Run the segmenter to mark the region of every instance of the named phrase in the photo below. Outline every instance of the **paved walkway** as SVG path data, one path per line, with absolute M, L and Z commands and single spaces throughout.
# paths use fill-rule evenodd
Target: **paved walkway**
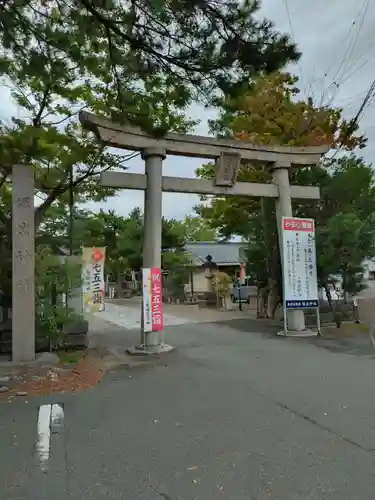
M 176 351 L 148 369 L 118 370 L 113 372 L 96 388 L 81 394 L 64 395 L 0 405 L 0 497 L 9 500 L 364 500 L 373 500 L 375 486 L 375 406 L 374 391 L 375 361 L 369 357 L 331 352 L 299 339 L 273 337 L 249 331 L 249 321 L 242 320 L 223 323 L 188 324 L 167 328 L 171 342 L 180 347 Z
M 244 308 L 244 311 L 232 310 L 220 310 L 208 308 L 200 308 L 196 305 L 175 305 L 163 304 L 164 327 L 199 323 L 224 321 L 241 317 L 254 317 L 256 312 Z M 133 299 L 121 301 L 117 304 L 113 301 L 106 303 L 105 311 L 96 314 L 95 316 L 105 321 L 110 322 L 120 327 L 131 330 L 140 328 L 141 318 L 141 300 Z
M 141 303 L 134 303 L 127 305 L 118 305 L 111 303 L 106 303 L 106 307 L 105 311 L 95 314 L 103 320 L 111 322 L 121 327 L 128 329 L 139 329 L 141 320 Z M 165 326 L 170 326 L 196 322 L 195 317 L 188 318 L 175 316 L 175 315 L 164 313 L 164 322 Z
M 109 348 L 112 352 L 120 354 L 125 352 L 127 348 L 140 344 L 141 338 L 140 329 L 141 301 L 136 299 L 120 301 L 119 305 L 107 301 L 105 311 L 88 317 L 90 327 L 89 332 L 90 346 L 95 347 L 99 346 Z M 186 329 L 182 328 L 201 324 L 220 323 L 229 322 L 240 319 L 254 323 L 252 329 L 259 329 L 259 323 L 254 321 L 255 311 L 247 310 L 242 311 L 234 310 L 229 311 L 206 308 L 201 309 L 194 305 L 168 305 L 164 306 L 164 323 L 165 327 L 164 342 L 171 343 L 170 334 L 173 327 L 177 327 L 176 332 L 181 332 L 181 338 L 173 340 L 180 346 L 186 339 Z

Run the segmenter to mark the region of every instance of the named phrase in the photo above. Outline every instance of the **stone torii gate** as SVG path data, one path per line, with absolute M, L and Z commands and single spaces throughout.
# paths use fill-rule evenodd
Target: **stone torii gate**
M 92 131 L 105 145 L 127 150 L 140 151 L 145 163 L 145 175 L 120 172 L 102 172 L 101 177 L 102 186 L 140 190 L 145 190 L 145 202 L 144 207 L 145 229 L 143 247 L 143 268 L 161 267 L 162 203 L 162 192 L 189 193 L 212 195 L 260 197 L 270 197 L 276 200 L 277 217 L 281 220 L 281 216 L 292 217 L 291 199 L 320 199 L 319 188 L 308 186 L 290 186 L 288 170 L 292 167 L 314 166 L 329 148 L 325 146 L 296 148 L 254 145 L 244 141 L 220 139 L 191 135 L 186 135 L 170 133 L 161 138 L 155 138 L 147 134 L 137 127 L 115 123 L 86 112 L 80 112 L 80 120 L 83 126 Z M 209 180 L 162 176 L 162 164 L 167 154 L 178 156 L 195 157 L 216 160 L 216 176 L 213 182 Z M 268 163 L 273 174 L 274 184 L 269 184 L 236 182 L 236 175 L 241 159 Z M 156 331 L 143 337 L 145 352 L 157 352 L 163 350 L 162 336 Z M 300 331 L 305 330 L 304 313 L 300 310 L 289 310 L 288 315 L 289 330 Z

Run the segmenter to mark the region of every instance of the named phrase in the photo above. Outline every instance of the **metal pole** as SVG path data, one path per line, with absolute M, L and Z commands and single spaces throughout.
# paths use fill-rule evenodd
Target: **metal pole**
M 242 307 L 241 294 L 241 282 L 239 281 L 238 289 L 239 311 L 242 311 Z
M 283 309 L 284 325 L 284 333 L 286 337 L 288 334 L 288 327 L 287 314 L 287 310 L 284 305 Z
M 290 168 L 290 164 L 277 162 L 273 166 L 273 175 L 274 183 L 278 186 L 279 192 L 279 196 L 276 202 L 276 210 L 278 226 L 279 243 L 281 259 L 281 263 L 283 262 L 282 255 L 281 224 L 281 219 L 283 216 L 288 217 L 292 217 L 292 207 L 290 189 L 289 176 L 288 169 Z M 305 330 L 304 314 L 302 310 L 287 310 L 289 329 L 296 331 L 301 331 Z
M 319 304 L 316 310 L 317 320 L 317 328 L 318 336 L 322 335 L 321 334 L 321 328 L 320 313 L 320 309 Z

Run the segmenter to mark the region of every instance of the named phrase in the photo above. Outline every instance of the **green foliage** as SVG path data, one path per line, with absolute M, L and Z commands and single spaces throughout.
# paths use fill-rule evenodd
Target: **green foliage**
M 35 68 L 44 68 L 48 72 L 45 59 L 40 57 L 37 47 L 45 42 L 51 57 L 57 57 L 62 70 L 73 67 L 85 82 L 89 73 L 98 81 L 104 81 L 108 87 L 101 91 L 108 107 L 116 113 L 119 108 L 126 118 L 133 116 L 150 128 L 149 113 L 156 105 L 160 114 L 173 115 L 170 111 L 172 107 L 180 109 L 188 104 L 193 93 L 199 97 L 217 95 L 218 90 L 234 93 L 257 72 L 270 72 L 284 66 L 287 62 L 297 60 L 299 55 L 289 38 L 276 32 L 271 22 L 255 17 L 260 6 L 258 1 L 244 2 L 233 0 L 218 2 L 212 0 L 176 1 L 162 2 L 141 0 L 137 2 L 110 0 L 100 5 L 89 0 L 72 0 L 64 2 L 53 0 L 8 0 L 2 7 L 1 32 L 3 46 L 11 50 L 19 58 L 24 58 L 31 50 L 32 56 L 31 62 Z M 0 66 L 7 68 L 6 59 Z M 158 99 L 152 97 L 159 92 Z
M 62 340 L 63 326 L 72 320 L 75 315 L 74 311 L 67 307 L 62 298 L 64 294 L 67 300 L 70 296 L 72 290 L 80 286 L 81 282 L 81 274 L 79 265 L 68 262 L 62 262 L 58 256 L 53 255 L 48 247 L 44 246 L 38 246 L 36 253 L 36 316 L 37 328 L 38 334 L 48 338 L 50 349 L 59 345 Z
M 189 268 L 190 261 L 186 253 L 180 250 L 175 251 L 167 251 L 162 253 L 162 266 L 164 271 L 167 271 L 167 285 L 169 294 L 184 296 L 184 285 L 189 282 L 190 269 Z
M 199 217 L 187 215 L 183 221 L 178 221 L 174 219 L 170 220 L 170 224 L 173 229 L 174 234 L 179 235 L 181 241 L 192 242 L 204 241 L 205 242 L 213 241 L 217 240 L 217 234 L 215 230 L 211 228 L 206 220 Z
M 102 210 L 96 213 L 76 208 L 73 227 L 73 248 L 75 254 L 80 254 L 82 246 L 93 246 L 106 247 L 106 272 L 116 277 L 127 269 L 139 270 L 142 266 L 144 228 L 143 223 L 143 215 L 137 207 L 126 217 L 119 216 L 112 210 L 106 212 Z M 58 247 L 67 249 L 69 233 L 68 216 L 62 203 L 47 210 L 46 216 L 38 231 L 37 236 L 38 241 L 48 245 L 56 251 Z M 162 264 L 165 269 L 169 269 L 170 264 L 176 258 L 183 262 L 185 238 L 178 221 L 163 219 L 162 224 Z
M 278 240 L 276 218 L 276 214 L 273 200 L 267 199 L 260 200 L 260 211 L 249 215 L 249 231 L 247 239 L 248 243 L 246 250 L 246 271 L 248 276 L 254 276 L 260 287 L 264 286 L 268 283 L 268 278 L 273 274 L 278 273 L 278 253 L 273 251 L 278 244 Z M 262 222 L 267 219 L 266 225 Z
M 229 275 L 224 272 L 219 271 L 214 274 L 214 275 L 212 279 L 212 286 L 214 290 L 220 298 L 225 298 L 228 294 L 230 288 L 232 284 L 232 279 Z
M 259 144 L 268 144 L 294 146 L 312 146 L 328 144 L 335 148 L 344 141 L 343 147 L 349 150 L 365 146 L 365 138 L 357 133 L 356 127 L 346 136 L 349 124 L 343 117 L 341 109 L 314 107 L 311 101 L 297 101 L 294 96 L 299 93 L 296 87 L 297 79 L 286 73 L 274 73 L 276 74 L 261 76 L 255 80 L 253 87 L 243 95 L 223 102 L 221 114 L 217 120 L 211 122 L 211 130 L 220 136 L 235 138 Z M 252 214 L 261 212 L 260 200 L 246 197 L 217 197 L 207 204 L 196 207 L 197 213 L 207 220 L 211 227 L 227 238 L 232 234 L 236 234 L 247 237 L 252 223 Z M 321 185 L 325 181 L 330 182 L 329 170 L 331 166 L 327 163 L 321 167 L 303 168 L 291 172 L 291 183 L 302 185 Z M 243 162 L 237 176 L 237 181 L 271 183 L 272 178 L 267 166 L 256 162 Z M 197 170 L 197 175 L 201 178 L 213 179 L 214 173 L 214 163 L 207 163 Z M 337 183 L 330 188 L 338 190 L 342 181 L 337 177 Z M 359 175 L 362 183 L 366 181 L 366 174 L 362 171 Z M 334 201 L 336 193 L 332 193 Z M 298 212 L 298 206 L 294 203 Z
M 318 227 L 317 236 L 317 254 L 319 278 L 323 286 L 330 281 L 331 274 L 340 274 L 342 278 L 342 287 L 345 292 L 353 294 L 357 293 L 366 287 L 363 282 L 363 274 L 364 270 L 362 264 L 365 259 L 373 255 L 375 251 L 375 241 L 374 216 L 372 213 L 367 219 L 362 220 L 353 212 L 335 214 L 327 221 L 327 225 L 322 227 Z
M 1 190 L 0 219 L 3 239 L 10 241 L 11 226 L 10 213 L 10 169 L 13 164 L 28 163 L 34 167 L 36 183 L 35 195 L 40 201 L 36 210 L 35 220 L 37 228 L 52 205 L 66 204 L 71 190 L 76 204 L 87 200 L 101 201 L 115 194 L 115 189 L 101 187 L 98 173 L 115 168 L 124 168 L 133 154 L 121 154 L 107 149 L 78 123 L 77 115 L 80 110 L 86 109 L 105 116 L 136 122 L 144 127 L 184 132 L 195 122 L 185 119 L 185 111 L 190 102 L 190 93 L 167 72 L 148 71 L 141 61 L 129 53 L 129 46 L 112 44 L 111 59 L 108 54 L 109 46 L 106 30 L 93 20 L 92 14 L 74 2 L 59 3 L 34 0 L 11 0 L 3 5 L 0 20 L 0 45 L 2 49 L 0 60 L 0 77 L 3 84 L 10 89 L 12 102 L 17 108 L 17 115 L 2 122 L 0 129 L 0 186 Z M 113 58 L 117 58 L 121 73 L 121 100 L 118 94 L 118 68 L 114 73 Z M 112 13 L 118 13 L 118 4 L 107 4 Z
M 333 161 L 323 161 L 320 165 L 296 169 L 291 172 L 290 178 L 291 184 L 320 186 L 321 200 L 310 202 L 293 200 L 293 212 L 296 216 L 313 218 L 316 222 L 317 234 L 318 277 L 321 284 L 325 286 L 332 280 L 332 274 L 343 273 L 346 290 L 357 290 L 362 286 L 360 282 L 362 260 L 373 253 L 373 244 L 372 215 L 375 211 L 375 193 L 372 168 L 361 159 L 349 154 Z M 357 129 L 344 120 L 340 109 L 314 107 L 311 101 L 297 101 L 296 79 L 287 74 L 276 73 L 259 77 L 251 89 L 238 98 L 224 101 L 221 115 L 217 121 L 211 123 L 211 129 L 219 135 L 250 141 L 256 143 L 296 146 L 312 146 L 326 144 L 336 147 L 341 146 L 348 150 L 365 145 L 365 138 L 357 133 Z M 247 272 L 256 276 L 263 284 L 271 277 L 277 284 L 281 295 L 281 274 L 275 208 L 273 200 L 236 197 L 218 197 L 195 208 L 198 213 L 226 239 L 236 233 L 249 242 Z M 237 177 L 239 181 L 271 183 L 272 179 L 269 171 L 259 161 L 242 165 Z M 349 232 L 356 235 L 358 249 L 354 248 L 350 240 L 345 243 L 350 250 L 350 261 L 344 264 L 340 256 Z M 213 178 L 215 166 L 211 163 L 202 166 L 197 172 L 200 178 Z M 341 220 L 338 214 L 344 214 Z
M 316 238 L 318 279 L 320 286 L 326 287 L 337 282 L 333 275 L 342 275 L 343 287 L 347 293 L 357 293 L 364 288 L 362 262 L 375 254 L 375 220 L 375 193 L 372 168 L 361 159 L 353 156 L 346 156 L 333 163 L 323 164 L 311 169 L 302 169 L 295 174 L 300 184 L 319 185 L 321 190 L 321 197 L 318 202 L 301 204 L 293 202 L 294 214 L 299 217 L 312 217 L 316 223 Z M 268 276 L 280 280 L 280 269 L 278 255 L 278 240 L 275 209 L 272 200 L 264 200 L 245 214 L 246 220 L 245 230 L 242 234 L 248 239 L 247 262 L 247 272 L 254 275 L 262 282 L 266 282 Z M 232 223 L 227 214 L 227 220 L 222 216 L 222 221 L 227 223 L 227 231 L 238 226 L 237 220 Z
M 333 148 L 342 147 L 348 150 L 352 150 L 357 147 L 364 147 L 366 143 L 365 137 L 357 134 L 358 130 L 358 125 L 344 119 L 342 109 L 325 106 L 315 106 L 310 98 L 306 101 L 298 99 L 299 90 L 297 86 L 298 78 L 284 72 L 275 72 L 269 75 L 264 74 L 254 79 L 252 86 L 234 98 L 230 97 L 221 101 L 221 113 L 218 119 L 210 122 L 211 132 L 215 133 L 220 136 L 235 138 L 248 141 L 257 144 L 270 144 L 294 146 L 311 146 L 328 145 Z

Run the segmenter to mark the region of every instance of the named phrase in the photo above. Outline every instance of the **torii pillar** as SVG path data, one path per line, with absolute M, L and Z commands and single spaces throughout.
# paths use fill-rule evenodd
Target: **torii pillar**
M 301 147 L 297 148 L 254 145 L 243 141 L 220 139 L 190 135 L 168 134 L 158 139 L 148 135 L 139 128 L 129 125 L 123 125 L 99 118 L 87 112 L 80 112 L 80 121 L 84 127 L 93 131 L 99 140 L 106 145 L 134 151 L 140 151 L 145 162 L 145 175 L 119 172 L 102 172 L 101 177 L 101 184 L 107 187 L 145 190 L 145 229 L 143 251 L 143 264 L 145 268 L 160 267 L 161 257 L 162 213 L 162 192 L 189 193 L 208 195 L 231 196 L 271 197 L 276 199 L 278 226 L 280 231 L 282 216 L 292 216 L 291 199 L 320 199 L 319 188 L 310 186 L 289 186 L 289 168 L 294 167 L 312 166 L 316 164 L 329 148 L 325 146 L 307 148 Z M 204 158 L 217 160 L 216 178 L 213 183 L 209 180 L 162 176 L 162 163 L 167 154 L 180 156 Z M 266 162 L 273 173 L 274 183 L 268 184 L 236 182 L 236 174 L 241 159 Z M 170 348 L 164 344 L 162 336 L 157 332 L 142 334 L 142 353 L 161 352 Z M 289 331 L 305 332 L 304 312 L 300 310 L 289 310 L 288 315 Z
M 292 217 L 292 202 L 290 185 L 289 180 L 289 170 L 291 166 L 290 162 L 277 162 L 271 166 L 274 182 L 278 187 L 279 195 L 276 201 L 276 212 L 279 241 L 279 246 L 281 257 L 281 262 L 283 264 L 281 230 L 281 225 L 282 217 Z M 297 332 L 305 330 L 305 323 L 303 310 L 294 309 L 296 310 L 284 310 L 284 314 L 287 314 L 288 324 L 288 329 Z
M 145 170 L 147 187 L 144 192 L 144 223 L 143 246 L 143 268 L 161 268 L 162 228 L 162 169 L 163 161 L 166 157 L 166 151 L 161 148 L 153 148 L 143 149 L 141 156 L 145 163 Z M 164 344 L 161 332 L 149 332 L 145 333 L 143 327 L 143 306 L 141 311 L 142 319 L 141 324 L 142 332 L 141 345 L 146 348 L 147 352 L 170 351 L 168 344 Z M 130 354 L 134 353 L 131 349 Z

